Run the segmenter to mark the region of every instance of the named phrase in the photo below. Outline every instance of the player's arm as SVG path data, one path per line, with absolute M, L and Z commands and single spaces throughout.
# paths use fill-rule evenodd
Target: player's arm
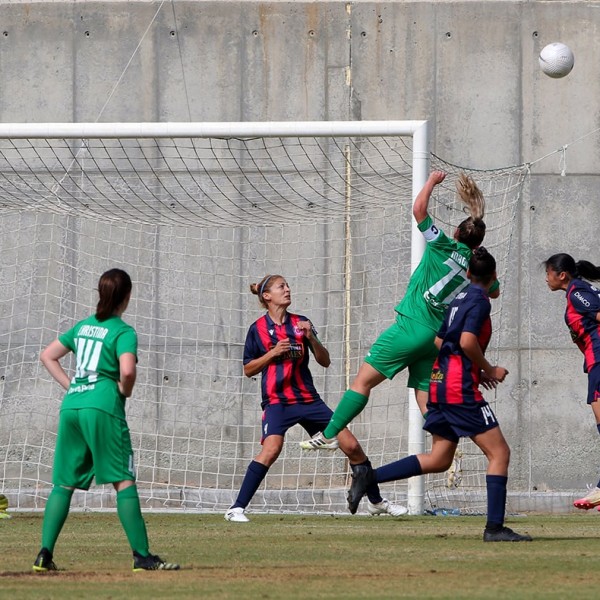
M 263 371 L 264 368 L 266 367 L 278 357 L 290 351 L 291 344 L 289 339 L 287 338 L 281 340 L 270 350 L 264 354 L 245 363 L 243 367 L 245 377 L 252 377 Z
M 443 343 L 443 338 L 436 336 L 434 340 L 434 343 L 438 350 L 438 351 L 442 349 L 441 348 Z
M 331 361 L 330 356 L 328 351 L 318 338 L 315 330 L 310 321 L 300 321 L 298 324 L 298 328 L 302 329 L 305 337 L 307 339 L 309 347 L 313 353 L 318 364 L 326 368 L 330 367 Z
M 478 340 L 476 334 L 466 331 L 462 331 L 460 339 L 460 346 L 465 355 L 491 379 L 498 382 L 502 382 L 508 373 L 508 370 L 499 366 L 494 366 L 489 363 L 485 357 Z
M 425 220 L 428 214 L 428 206 L 433 189 L 445 179 L 446 175 L 443 171 L 433 171 L 429 176 L 428 180 L 415 199 L 413 206 L 413 215 L 418 225 Z
M 130 352 L 125 352 L 119 356 L 119 360 L 120 378 L 118 384 L 120 392 L 127 398 L 131 396 L 136 379 L 136 355 Z
M 500 295 L 500 283 L 498 279 L 495 279 L 494 281 L 488 290 L 488 294 L 491 299 L 497 299 Z
M 40 360 L 53 378 L 66 390 L 69 388 L 70 380 L 59 361 L 71 351 L 66 347 L 57 339 L 48 345 L 42 352 L 40 356 Z

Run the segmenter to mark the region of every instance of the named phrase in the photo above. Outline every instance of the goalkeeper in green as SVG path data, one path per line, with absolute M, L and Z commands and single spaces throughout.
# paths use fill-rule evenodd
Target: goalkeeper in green
M 426 246 L 422 259 L 410 279 L 405 296 L 395 308 L 397 314 L 395 322 L 379 336 L 370 349 L 349 389 L 345 392 L 328 425 L 323 432 L 299 444 L 304 449 L 328 448 L 334 439 L 366 406 L 371 390 L 386 379 L 391 379 L 405 368 L 409 370 L 408 387 L 415 389 L 416 397 L 421 413 L 425 414 L 432 366 L 438 353 L 434 340 L 443 320 L 447 306 L 468 284 L 466 273 L 472 250 L 481 244 L 485 236 L 484 209 L 484 198 L 474 181 L 462 173 L 457 183 L 457 191 L 471 216 L 459 224 L 452 239 L 436 226 L 428 212 L 429 201 L 434 188 L 445 180 L 446 174 L 441 171 L 433 171 L 414 202 L 413 215 L 426 241 Z M 350 511 L 354 513 L 357 508 L 349 496 Z M 364 466 L 364 471 L 372 471 L 368 460 Z M 491 290 L 492 298 L 498 295 L 498 288 Z

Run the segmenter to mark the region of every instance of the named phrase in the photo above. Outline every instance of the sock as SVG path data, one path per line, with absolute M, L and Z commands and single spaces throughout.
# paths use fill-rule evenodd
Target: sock
M 598 424 L 597 425 L 597 429 L 600 434 L 600 423 Z M 599 488 L 600 488 L 600 481 L 599 481 L 596 487 Z
M 249 464 L 237 498 L 232 508 L 239 507 L 246 508 L 249 503 L 268 472 L 270 468 L 254 460 Z
M 140 503 L 136 484 L 117 492 L 117 510 L 118 516 L 132 550 L 145 557 L 149 555 L 149 546 L 146 527 L 141 511 Z
M 422 474 L 422 468 L 416 455 L 412 455 L 405 458 L 383 466 L 375 470 L 376 481 L 380 483 L 408 478 Z
M 45 509 L 42 530 L 42 547 L 53 553 L 55 545 L 69 512 L 72 495 L 74 490 L 68 489 L 61 486 L 54 486 L 47 501 Z
M 331 439 L 335 437 L 364 409 L 368 401 L 368 397 L 358 393 L 349 388 L 344 394 L 340 402 L 331 418 L 329 423 L 323 432 L 324 438 Z
M 508 477 L 497 475 L 486 475 L 487 501 L 487 516 L 486 529 L 498 529 L 502 527 L 504 522 L 507 491 L 507 483 Z

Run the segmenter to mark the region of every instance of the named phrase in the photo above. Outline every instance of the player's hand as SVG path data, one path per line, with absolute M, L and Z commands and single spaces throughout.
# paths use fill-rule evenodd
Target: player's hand
M 508 374 L 508 370 L 502 367 L 498 366 L 494 366 L 491 373 L 489 377 L 499 383 L 503 382 Z
M 498 381 L 489 377 L 484 371 L 481 371 L 480 378 L 480 383 L 484 388 L 488 390 L 492 390 L 496 388 L 498 384 Z
M 299 321 L 297 324 L 297 329 L 303 330 L 302 331 L 304 336 L 309 340 L 310 340 L 314 337 L 313 332 L 313 327 L 311 322 L 307 320 L 308 321 Z
M 442 171 L 437 170 L 432 172 L 429 176 L 429 180 L 433 185 L 437 185 L 444 181 L 445 177 L 446 177 L 446 173 Z
M 290 351 L 291 345 L 289 338 L 284 338 L 286 339 L 279 340 L 275 346 L 271 350 L 274 356 L 280 356 Z

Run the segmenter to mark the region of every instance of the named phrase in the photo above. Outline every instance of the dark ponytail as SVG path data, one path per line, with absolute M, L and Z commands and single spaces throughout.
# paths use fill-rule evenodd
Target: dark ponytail
M 130 276 L 124 271 L 120 269 L 112 269 L 102 274 L 98 284 L 99 300 L 96 309 L 96 317 L 99 321 L 103 321 L 111 317 L 128 296 L 132 289 L 132 282 Z
M 589 280 L 596 281 L 600 280 L 600 267 L 595 265 L 589 261 L 581 260 L 576 263 L 576 271 L 578 276 Z

